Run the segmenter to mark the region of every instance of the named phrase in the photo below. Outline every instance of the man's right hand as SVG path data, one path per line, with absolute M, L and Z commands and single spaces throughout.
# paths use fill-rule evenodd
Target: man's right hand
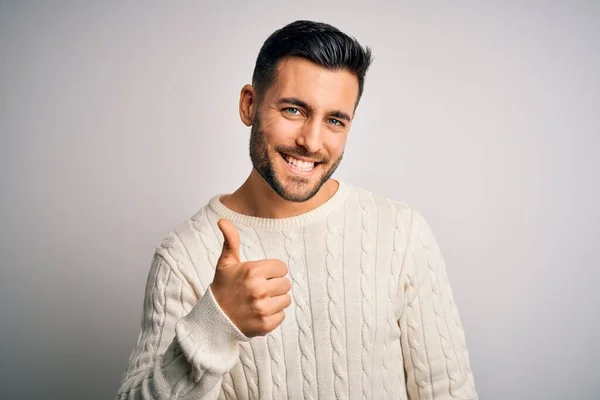
M 256 261 L 240 262 L 239 253 L 239 234 L 234 224 L 225 219 L 219 219 L 218 226 L 224 236 L 223 249 L 216 266 L 215 274 L 211 287 L 213 295 L 221 308 L 242 333 L 248 337 L 265 335 L 281 324 L 285 317 L 284 309 L 291 305 L 291 297 L 289 293 L 291 286 L 290 280 L 285 277 L 289 270 L 283 261 L 275 259 L 268 259 Z

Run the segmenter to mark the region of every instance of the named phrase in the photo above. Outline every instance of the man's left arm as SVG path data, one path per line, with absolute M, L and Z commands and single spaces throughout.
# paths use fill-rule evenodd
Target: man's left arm
M 478 399 L 471 370 L 464 332 L 448 279 L 444 262 L 437 242 L 427 222 L 418 211 L 412 209 L 410 233 L 400 276 L 398 301 L 402 311 L 399 320 L 401 335 L 401 344 L 406 374 L 406 384 L 408 397 L 412 400 L 437 399 Z

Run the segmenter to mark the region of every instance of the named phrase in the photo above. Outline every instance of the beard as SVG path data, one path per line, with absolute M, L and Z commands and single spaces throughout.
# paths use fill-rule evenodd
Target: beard
M 295 202 L 303 202 L 307 201 L 316 195 L 319 191 L 323 184 L 327 182 L 339 165 L 343 157 L 343 151 L 337 159 L 332 163 L 330 159 L 325 158 L 318 153 L 310 153 L 303 147 L 290 147 L 277 145 L 270 149 L 266 138 L 261 128 L 259 113 L 257 111 L 251 130 L 249 150 L 250 150 L 250 158 L 253 166 L 262 177 L 279 196 L 288 201 Z M 280 176 L 278 176 L 274 168 L 274 164 L 277 159 L 282 157 L 280 152 L 291 156 L 295 156 L 305 157 L 319 161 L 315 168 L 319 167 L 324 170 L 319 178 L 315 183 L 311 185 L 311 180 L 301 176 L 291 176 L 285 184 Z

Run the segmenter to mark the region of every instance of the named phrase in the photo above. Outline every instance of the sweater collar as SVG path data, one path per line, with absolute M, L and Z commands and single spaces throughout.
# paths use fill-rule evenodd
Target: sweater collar
M 334 211 L 339 209 L 343 204 L 350 192 L 351 186 L 342 180 L 336 179 L 338 183 L 338 187 L 335 193 L 323 204 L 309 211 L 292 217 L 280 218 L 265 218 L 246 215 L 234 211 L 225 206 L 219 199 L 226 194 L 220 194 L 212 198 L 209 202 L 209 207 L 217 214 L 221 217 L 229 220 L 235 224 L 260 229 L 276 230 L 302 227 L 325 218 L 329 214 Z

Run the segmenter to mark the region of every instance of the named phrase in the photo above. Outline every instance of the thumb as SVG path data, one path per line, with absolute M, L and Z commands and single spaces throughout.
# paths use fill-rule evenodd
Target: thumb
M 222 252 L 218 262 L 218 266 L 225 266 L 234 263 L 240 263 L 239 252 L 239 234 L 237 229 L 233 223 L 226 219 L 220 219 L 217 224 L 224 237 Z

